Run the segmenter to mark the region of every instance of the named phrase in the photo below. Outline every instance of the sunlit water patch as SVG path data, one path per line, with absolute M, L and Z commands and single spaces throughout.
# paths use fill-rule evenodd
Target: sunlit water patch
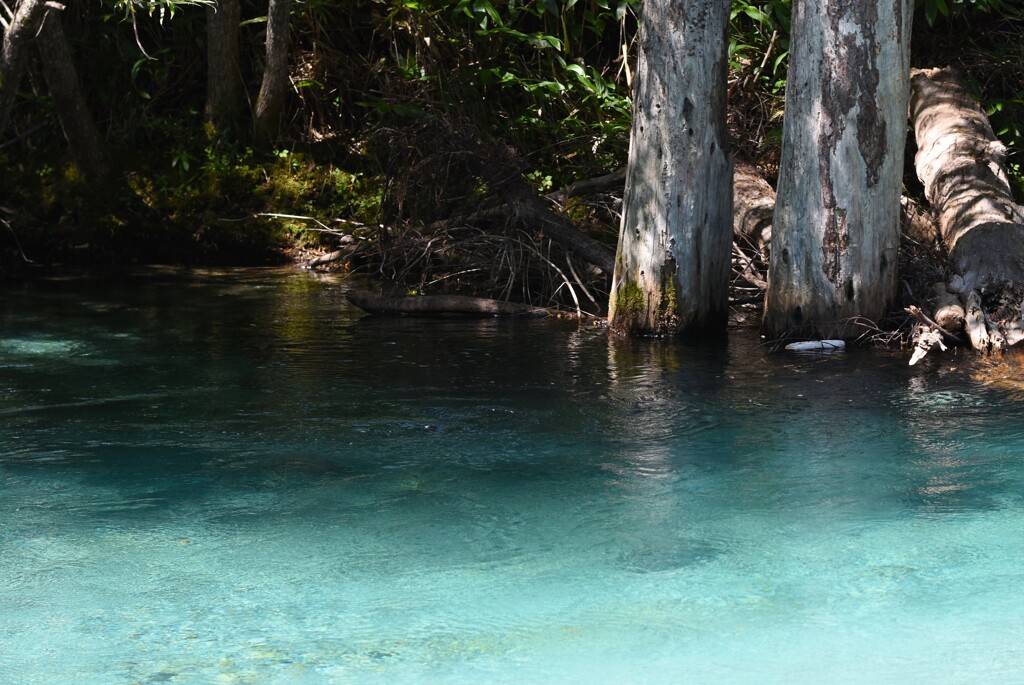
M 753 335 L 735 334 L 723 350 L 610 340 L 601 332 L 550 323 L 365 319 L 345 304 L 341 286 L 304 273 L 251 271 L 206 274 L 155 271 L 123 281 L 57 280 L 23 288 L 0 307 L 0 680 L 18 685 L 81 683 L 1016 683 L 1024 669 L 1024 458 L 1024 425 L 1018 399 L 979 379 L 967 357 L 936 358 L 909 369 L 901 356 L 853 349 L 830 355 L 768 354 Z

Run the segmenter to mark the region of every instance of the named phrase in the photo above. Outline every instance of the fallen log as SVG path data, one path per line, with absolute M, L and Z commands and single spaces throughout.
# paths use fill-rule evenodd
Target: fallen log
M 762 259 L 767 260 L 776 198 L 775 191 L 754 166 L 737 158 L 734 162 L 733 179 L 733 214 L 734 236 L 738 238 L 745 238 L 752 246 L 756 247 Z
M 933 286 L 933 296 L 932 300 L 935 313 L 934 319 L 937 325 L 946 331 L 956 331 L 963 330 L 966 318 L 966 313 L 958 296 L 950 292 L 945 283 L 938 283 Z
M 617 190 L 621 193 L 624 186 L 627 170 L 625 166 L 613 172 L 599 177 L 580 180 L 561 189 L 543 196 L 550 201 L 562 203 L 571 198 Z
M 383 315 L 410 314 L 453 314 L 480 317 L 522 317 L 543 318 L 552 314 L 549 310 L 529 305 L 485 298 L 457 295 L 440 295 L 397 297 L 386 297 L 360 290 L 350 290 L 345 294 L 348 301 L 357 307 L 369 313 Z
M 308 269 L 339 261 L 351 255 L 351 250 L 336 250 L 313 258 L 307 261 L 304 266 Z
M 945 288 L 958 299 L 964 313 L 966 331 L 972 347 L 981 352 L 997 352 L 1024 339 L 1024 209 L 1013 200 L 1005 166 L 1006 148 L 998 141 L 987 118 L 955 70 L 948 68 L 912 70 L 910 111 L 918 148 L 914 163 L 938 222 L 941 238 L 948 251 L 954 275 Z
M 732 277 L 730 306 L 762 302 L 767 288 L 767 272 L 773 215 L 776 197 L 775 191 L 755 166 L 741 159 L 735 159 L 733 169 L 733 242 Z M 742 282 L 761 292 L 752 296 L 736 297 L 736 287 L 745 289 Z
M 350 235 L 342 235 L 337 242 L 342 247 L 331 252 L 314 257 L 307 261 L 303 266 L 309 270 L 315 267 L 333 263 L 347 258 L 351 256 L 353 252 L 353 246 L 356 240 Z

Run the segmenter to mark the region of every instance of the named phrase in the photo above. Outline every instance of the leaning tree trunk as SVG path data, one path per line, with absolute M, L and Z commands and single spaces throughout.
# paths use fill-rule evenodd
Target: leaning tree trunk
M 261 87 L 256 104 L 254 118 L 254 130 L 256 143 L 263 146 L 269 146 L 274 142 L 279 134 L 285 99 L 289 87 L 288 66 L 288 37 L 291 0 L 270 0 L 269 4 L 266 37 L 266 62 Z
M 940 299 L 953 295 L 960 301 L 971 346 L 982 352 L 1000 350 L 1024 339 L 1023 305 L 1024 301 L 1024 209 L 1013 201 L 1005 165 L 1007 149 L 997 140 L 987 118 L 957 73 L 950 68 L 913 71 L 911 112 L 918 148 L 915 164 L 938 223 L 955 275 L 945 289 L 938 288 Z
M 39 33 L 38 44 L 44 74 L 52 101 L 73 158 L 87 177 L 94 180 L 102 179 L 108 173 L 102 138 L 87 104 L 71 53 L 62 28 L 60 10 L 51 9 L 46 15 Z
M 207 11 L 207 96 L 204 114 L 210 136 L 216 138 L 237 126 L 239 113 L 243 102 L 243 91 L 240 73 L 239 38 L 241 13 L 239 0 L 217 0 Z
M 726 121 L 727 36 L 730 0 L 646 0 L 642 8 L 640 52 L 624 205 L 608 319 L 613 330 L 641 334 L 674 335 L 699 330 L 723 330 L 727 319 L 732 223 L 732 171 Z
M 798 337 L 850 338 L 859 332 L 853 317 L 877 320 L 885 314 L 896 293 L 901 183 L 906 126 L 912 0 L 870 0 L 854 3 L 843 0 L 797 0 L 793 6 L 791 46 L 779 187 L 773 225 L 772 252 L 763 329 L 771 338 Z
M 0 136 L 6 131 L 11 109 L 29 57 L 30 43 L 37 29 L 45 8 L 44 0 L 21 0 L 16 6 L 11 20 L 4 34 L 0 54 Z

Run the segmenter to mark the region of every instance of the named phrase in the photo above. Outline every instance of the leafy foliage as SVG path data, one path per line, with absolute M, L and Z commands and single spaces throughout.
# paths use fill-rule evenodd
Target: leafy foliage
M 206 10 L 215 0 L 103 0 L 97 3 L 69 3 L 62 17 L 91 108 L 106 140 L 120 182 L 99 192 L 81 179 L 66 155 L 58 126 L 38 127 L 52 118 L 52 103 L 25 90 L 12 115 L 15 144 L 0 150 L 7 202 L 23 208 L 19 223 L 44 227 L 79 224 L 74 240 L 101 257 L 172 217 L 169 230 L 212 260 L 217 230 L 238 225 L 222 220 L 265 213 L 332 216 L 367 226 L 388 222 L 401 227 L 470 212 L 488 199 L 486 184 L 464 162 L 467 147 L 512 148 L 522 163 L 517 171 L 544 193 L 625 164 L 631 114 L 630 87 L 635 60 L 638 0 L 310 0 L 292 5 L 290 74 L 292 87 L 281 148 L 268 154 L 252 151 L 244 120 L 236 128 L 237 138 L 212 141 L 202 127 L 206 88 Z M 1021 74 L 1024 7 L 1018 0 L 917 0 L 915 61 L 925 67 L 956 60 L 972 76 L 997 132 L 1012 149 L 1011 169 L 1019 169 L 1024 148 L 1024 78 Z M 733 0 L 729 54 L 730 123 L 736 148 L 770 174 L 777 159 L 789 49 L 791 0 Z M 265 56 L 266 0 L 241 0 L 241 77 L 251 100 L 257 94 Z M 602 238 L 615 235 L 614 204 L 576 207 L 572 218 Z M 269 225 L 313 241 L 319 237 L 298 220 L 252 220 L 257 233 Z
M 1020 16 L 1024 11 L 1014 0 L 917 0 L 917 7 L 923 14 L 929 26 L 934 26 L 938 18 L 959 18 L 972 12 L 981 12 L 992 13 L 1004 16 Z

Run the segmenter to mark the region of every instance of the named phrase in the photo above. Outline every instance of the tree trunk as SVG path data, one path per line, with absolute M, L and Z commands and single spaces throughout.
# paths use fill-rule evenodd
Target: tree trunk
M 289 51 L 288 46 L 289 16 L 292 0 L 269 0 L 266 36 L 266 62 L 262 82 L 255 109 L 254 122 L 255 139 L 257 144 L 268 147 L 275 142 L 279 134 L 285 99 L 289 87 L 288 66 Z
M 51 97 L 71 154 L 87 178 L 98 180 L 107 175 L 107 169 L 103 141 L 87 104 L 71 53 L 63 31 L 60 10 L 50 9 L 46 14 L 39 33 L 38 44 L 44 74 Z
M 906 127 L 910 37 L 913 3 L 909 0 L 795 0 L 793 8 L 791 49 L 778 195 L 773 224 L 772 254 L 764 320 L 765 333 L 772 338 L 804 337 L 851 338 L 861 331 L 851 320 L 854 316 L 877 320 L 886 314 L 896 292 L 901 184 Z
M 5 133 L 17 91 L 29 57 L 30 43 L 42 18 L 45 7 L 43 0 L 21 0 L 14 10 L 12 19 L 4 34 L 0 54 L 0 136 Z
M 1024 208 L 1014 202 L 1005 168 L 1006 149 L 996 138 L 987 118 L 957 74 L 950 68 L 913 71 L 911 113 L 918 147 L 915 161 L 918 175 L 925 187 L 926 196 L 938 218 L 939 229 L 956 275 L 948 285 L 948 290 L 959 297 L 966 314 L 966 327 L 972 346 L 980 351 L 996 351 L 1024 339 L 1022 304 L 1024 300 Z
M 609 321 L 613 330 L 638 334 L 675 335 L 701 330 L 723 330 L 727 319 L 732 226 L 732 172 L 726 119 L 728 0 L 646 0 L 642 9 L 640 50 L 623 215 L 610 302 Z
M 243 92 L 239 60 L 240 0 L 217 0 L 216 4 L 207 8 L 207 97 L 204 114 L 210 136 L 215 138 L 236 127 L 243 100 Z

